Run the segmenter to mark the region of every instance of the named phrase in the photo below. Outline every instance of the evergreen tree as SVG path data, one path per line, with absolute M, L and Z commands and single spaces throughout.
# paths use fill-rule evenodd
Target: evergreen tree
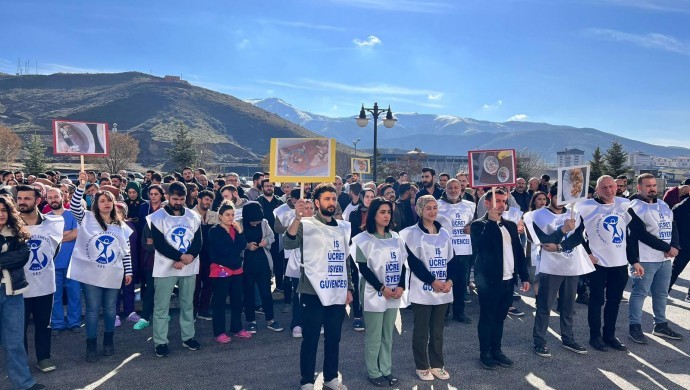
M 615 178 L 619 175 L 626 174 L 629 170 L 627 166 L 627 158 L 628 154 L 624 150 L 622 144 L 615 140 L 613 140 L 611 146 L 606 151 L 603 157 L 605 162 L 606 174 L 610 175 Z
M 24 164 L 24 170 L 25 174 L 37 175 L 37 174 L 46 172 L 47 168 L 45 160 L 45 153 L 46 147 L 39 135 L 33 134 L 26 146 L 25 151 L 27 155 Z
M 194 145 L 194 140 L 191 134 L 191 129 L 186 125 L 180 122 L 175 122 L 167 126 L 173 134 L 172 145 L 167 151 L 176 169 L 180 170 L 185 167 L 193 167 L 197 159 L 197 151 Z
M 599 146 L 597 146 L 592 155 L 592 159 L 590 161 L 590 183 L 595 182 L 601 176 L 605 174 L 606 169 L 602 154 Z

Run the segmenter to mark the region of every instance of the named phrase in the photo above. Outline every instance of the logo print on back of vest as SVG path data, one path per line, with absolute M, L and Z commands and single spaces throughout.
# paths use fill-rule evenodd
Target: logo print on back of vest
M 188 249 L 188 244 L 184 238 L 187 232 L 186 228 L 180 227 L 173 229 L 171 234 L 171 238 L 172 242 L 178 246 L 178 250 L 182 253 L 186 253 Z
M 97 263 L 102 264 L 107 264 L 111 262 L 115 259 L 115 252 L 109 249 L 110 245 L 112 245 L 115 240 L 115 237 L 108 235 L 102 235 L 96 239 L 95 246 L 100 252 L 96 260 Z
M 611 242 L 615 244 L 619 244 L 623 242 L 624 238 L 624 234 L 623 230 L 618 228 L 617 225 L 619 221 L 619 217 L 615 215 L 612 215 L 605 218 L 603 222 L 603 226 L 606 231 L 611 232 L 612 235 Z
M 31 254 L 29 270 L 33 271 L 38 271 L 46 267 L 49 261 L 48 256 L 44 253 L 39 251 L 42 245 L 42 240 L 33 239 L 35 240 L 29 240 L 27 244 L 28 244 Z

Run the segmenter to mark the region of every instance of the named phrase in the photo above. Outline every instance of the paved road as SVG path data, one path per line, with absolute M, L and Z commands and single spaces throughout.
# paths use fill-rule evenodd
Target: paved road
M 524 297 L 518 306 L 528 314 L 524 317 L 507 319 L 505 327 L 504 352 L 516 361 L 514 368 L 489 371 L 481 369 L 478 363 L 478 345 L 476 325 L 449 323 L 445 329 L 445 348 L 446 367 L 452 376 L 449 382 L 425 383 L 416 379 L 411 349 L 412 313 L 404 309 L 401 314 L 401 332 L 394 335 L 394 372 L 401 380 L 401 389 L 551 389 L 613 389 L 617 388 L 664 389 L 690 389 L 690 340 L 669 342 L 650 335 L 649 345 L 632 345 L 627 338 L 627 303 L 622 304 L 618 324 L 619 336 L 631 348 L 628 353 L 614 351 L 604 352 L 591 351 L 586 355 L 577 355 L 561 348 L 555 331 L 548 340 L 554 357 L 542 359 L 531 352 L 534 298 Z M 299 339 L 293 339 L 288 331 L 277 333 L 266 329 L 261 317 L 258 322 L 259 330 L 252 340 L 234 340 L 228 345 L 216 345 L 212 339 L 211 321 L 197 321 L 197 338 L 203 345 L 201 350 L 194 352 L 184 349 L 179 338 L 178 313 L 174 310 L 171 326 L 171 355 L 167 358 L 156 358 L 150 340 L 151 330 L 133 331 L 129 322 L 116 331 L 116 354 L 95 364 L 84 363 L 85 343 L 84 334 L 64 334 L 53 338 L 53 358 L 59 369 L 51 374 L 43 374 L 32 369 L 37 380 L 52 389 L 194 389 L 231 389 L 236 390 L 299 389 Z M 346 385 L 351 389 L 369 389 L 363 359 L 363 334 L 351 329 L 352 319 L 346 319 L 343 328 L 340 358 L 340 371 Z M 675 287 L 666 313 L 673 327 L 690 339 L 690 302 L 683 300 L 688 289 Z M 578 305 L 575 323 L 577 341 L 587 342 L 586 306 Z M 651 303 L 649 298 L 645 304 L 644 331 L 651 332 Z M 478 317 L 478 305 L 475 297 L 468 307 L 467 314 L 476 321 Z M 290 314 L 281 314 L 282 303 L 276 305 L 277 319 L 286 326 L 289 322 Z M 690 271 L 686 271 L 678 282 L 685 287 L 690 283 Z M 558 317 L 554 312 L 551 319 L 552 329 L 558 329 Z M 8 386 L 6 378 L 0 384 L 4 389 Z M 318 362 L 322 362 L 322 352 L 320 348 Z M 629 297 L 629 285 L 625 295 Z

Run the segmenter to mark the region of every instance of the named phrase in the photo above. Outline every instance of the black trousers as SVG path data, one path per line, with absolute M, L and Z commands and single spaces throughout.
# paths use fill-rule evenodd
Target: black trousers
M 444 368 L 443 347 L 443 335 L 445 314 L 448 309 L 448 304 L 430 305 L 414 304 L 413 302 L 412 306 L 414 317 L 414 324 L 412 340 L 413 353 L 416 369 L 421 370 L 426 370 L 432 368 Z
M 243 281 L 244 307 L 246 320 L 249 322 L 255 321 L 255 292 L 258 287 L 259 294 L 264 312 L 266 321 L 274 320 L 273 301 L 271 291 L 271 276 L 270 271 L 263 271 L 265 272 L 253 273 L 243 273 Z
M 244 302 L 243 299 L 243 274 L 220 278 L 209 278 L 213 286 L 212 311 L 213 309 L 213 326 L 214 338 L 225 332 L 226 320 L 226 300 L 229 294 L 231 302 L 231 311 L 230 332 L 234 334 L 242 330 L 242 326 L 241 315 Z
M 309 294 L 300 294 L 302 325 L 302 332 L 303 338 L 300 353 L 301 384 L 314 383 L 315 379 L 316 359 L 321 327 L 324 327 L 324 356 L 323 371 L 324 383 L 338 377 L 339 351 L 339 345 L 341 337 L 342 324 L 345 316 L 345 305 L 339 305 L 323 306 L 317 295 Z
M 53 303 L 53 294 L 30 298 L 24 298 L 25 313 L 24 318 L 25 321 L 24 326 L 24 345 L 28 356 L 28 344 L 27 333 L 30 317 L 33 316 L 35 330 L 34 345 L 36 352 L 36 356 L 37 362 L 50 358 L 51 352 L 51 330 L 50 326 Z
M 690 260 L 690 249 L 681 249 L 677 257 L 673 261 L 672 273 L 669 288 L 669 292 L 670 292 L 678 277 L 683 271 L 687 265 Z M 690 287 L 688 293 L 690 296 Z
M 353 318 L 362 318 L 363 314 L 362 305 L 360 300 L 359 283 L 360 279 L 360 275 L 357 267 L 354 261 L 351 256 L 349 257 L 350 265 L 351 278 L 354 288 L 352 292 L 353 300 L 351 304 L 351 307 L 353 311 Z
M 454 283 L 452 288 L 453 296 L 453 302 L 452 306 L 453 310 L 453 317 L 456 318 L 464 314 L 465 304 L 464 302 L 467 289 L 467 284 L 466 282 L 471 260 L 473 256 L 471 255 L 458 255 L 453 258 L 452 262 L 456 262 L 454 269 L 454 274 L 450 276 Z
M 276 234 L 275 241 L 271 246 L 270 251 L 272 257 L 273 265 L 273 271 L 275 279 L 276 288 L 280 290 L 284 290 L 284 275 L 286 264 L 284 257 L 284 253 L 280 253 L 279 248 L 278 237 Z
M 602 329 L 601 312 L 602 306 L 604 306 L 603 339 L 610 339 L 615 337 L 615 327 L 622 295 L 628 280 L 627 265 L 612 267 L 603 267 L 595 264 L 595 271 L 589 274 L 589 281 L 590 295 L 588 307 L 588 321 L 590 329 L 590 339 L 594 339 L 602 336 Z
M 141 318 L 142 318 L 148 321 L 152 321 L 152 317 L 154 304 L 155 289 L 154 282 L 152 274 L 153 270 L 146 270 L 142 271 L 143 275 L 145 288 L 142 287 L 143 292 L 142 295 L 142 309 Z
M 200 313 L 208 311 L 213 291 L 213 284 L 211 281 L 209 276 L 210 272 L 210 263 L 200 263 L 200 270 L 196 277 L 196 285 L 193 299 L 195 312 Z
M 510 279 L 491 285 L 478 285 L 478 292 L 480 308 L 480 315 L 478 323 L 478 334 L 481 353 L 496 352 L 500 351 L 502 342 L 504 322 L 512 302 L 513 291 L 514 287 L 514 279 Z

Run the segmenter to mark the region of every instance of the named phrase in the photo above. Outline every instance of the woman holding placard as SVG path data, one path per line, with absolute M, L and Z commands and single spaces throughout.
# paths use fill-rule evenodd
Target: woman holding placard
M 438 204 L 435 198 L 429 194 L 417 198 L 416 209 L 420 222 L 401 231 L 400 236 L 405 240 L 409 266 L 411 273 L 408 288 L 408 295 L 414 312 L 413 351 L 417 375 L 421 380 L 430 381 L 435 377 L 447 381 L 450 377 L 444 368 L 443 349 L 443 335 L 445 314 L 449 304 L 453 299 L 452 290 L 453 282 L 447 275 L 453 275 L 452 265 L 453 251 L 450 235 L 436 220 L 438 213 Z
M 363 314 L 368 327 L 365 336 L 365 361 L 370 382 L 378 387 L 396 386 L 399 381 L 391 374 L 392 360 L 392 341 L 394 328 L 399 309 L 403 304 L 405 270 L 404 266 L 407 256 L 404 242 L 397 233 L 390 231 L 393 203 L 378 197 L 370 202 L 364 232 L 352 238 L 351 253 L 355 253 L 356 262 L 365 281 L 360 288 L 363 299 Z
M 86 359 L 90 362 L 97 361 L 98 312 L 103 309 L 104 325 L 103 355 L 108 357 L 114 353 L 113 337 L 116 312 L 116 300 L 124 275 L 125 285 L 130 285 L 132 278 L 132 269 L 128 237 L 133 232 L 122 220 L 116 211 L 114 195 L 107 191 L 100 191 L 96 193 L 91 211 L 85 211 L 82 202 L 87 176 L 85 172 L 81 172 L 79 178 L 79 186 L 71 199 L 70 210 L 79 223 L 78 234 L 67 275 L 71 279 L 81 282 L 86 301 L 86 312 L 85 319 L 86 325 L 87 347 Z

